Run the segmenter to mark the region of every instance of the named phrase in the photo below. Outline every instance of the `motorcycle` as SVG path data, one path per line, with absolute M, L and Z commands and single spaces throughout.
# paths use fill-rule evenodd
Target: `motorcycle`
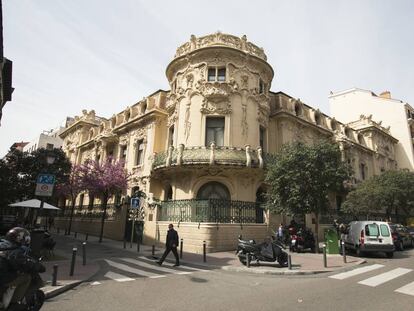
M 309 229 L 305 228 L 300 228 L 296 233 L 291 235 L 290 250 L 290 251 L 295 252 L 295 251 L 299 253 L 300 252 L 306 249 L 310 249 L 312 251 L 310 252 L 315 252 L 315 239 L 313 234 Z
M 288 267 L 288 255 L 283 249 L 279 242 L 275 240 L 271 241 L 265 241 L 264 243 L 258 244 L 253 240 L 243 240 L 239 236 L 238 243 L 238 247 L 236 253 L 240 261 L 243 265 L 247 265 L 247 260 L 251 261 L 255 261 L 259 264 L 259 261 L 269 262 L 273 262 L 277 261 L 281 267 Z
M 31 279 L 30 284 L 24 298 L 19 305 L 10 305 L 14 292 L 16 288 L 12 286 L 0 286 L 0 311 L 23 311 L 36 311 L 40 310 L 45 300 L 45 296 L 44 292 L 40 289 L 44 284 L 39 274 L 39 272 L 44 272 L 45 270 L 44 266 L 41 263 L 41 257 L 37 263 L 40 267 L 39 271 L 31 274 Z

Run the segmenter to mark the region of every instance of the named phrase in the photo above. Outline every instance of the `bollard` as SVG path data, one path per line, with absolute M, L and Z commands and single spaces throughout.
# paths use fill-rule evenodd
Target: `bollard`
M 57 286 L 57 281 L 58 265 L 56 264 L 54 264 L 53 267 L 52 283 L 52 286 Z
M 206 262 L 206 241 L 203 241 L 203 262 Z
M 323 257 L 324 267 L 327 268 L 327 259 L 326 248 L 326 244 L 324 244 L 323 247 Z
M 344 263 L 347 263 L 346 256 L 345 244 L 344 241 L 341 241 L 341 245 L 343 258 Z
M 73 276 L 75 267 L 76 257 L 77 252 L 77 248 L 73 248 L 72 257 L 70 271 L 70 276 Z
M 74 237 L 77 238 L 77 232 L 75 232 Z
M 247 268 L 250 268 L 250 253 L 247 253 L 246 256 L 246 264 Z
M 123 248 L 126 249 L 126 240 L 124 237 L 123 244 Z
M 82 244 L 82 248 L 83 264 L 85 267 L 86 263 L 86 242 L 83 242 Z
M 180 259 L 184 258 L 183 257 L 183 239 L 181 239 L 180 248 Z
M 85 237 L 85 241 L 88 241 L 88 233 L 86 233 Z
M 155 254 L 155 245 L 152 245 L 152 256 L 156 255 Z
M 292 265 L 291 256 L 289 253 L 288 258 L 288 269 L 291 270 L 292 270 Z
M 140 250 L 140 244 L 138 240 L 137 241 L 137 252 L 141 251 Z

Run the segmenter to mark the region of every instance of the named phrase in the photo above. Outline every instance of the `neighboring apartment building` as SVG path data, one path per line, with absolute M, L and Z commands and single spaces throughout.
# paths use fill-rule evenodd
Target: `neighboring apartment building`
M 272 214 L 261 209 L 262 195 L 266 190 L 264 174 L 268 153 L 277 153 L 283 144 L 298 140 L 310 143 L 329 138 L 339 144 L 344 162 L 348 161 L 354 168 L 356 182 L 397 166 L 394 155 L 396 140 L 389 131 L 368 117 L 357 118 L 355 123 L 346 124 L 328 116 L 296 99 L 281 92 L 270 92 L 274 73 L 263 50 L 245 38 L 219 33 L 198 38 L 192 35 L 190 41 L 179 47 L 174 58 L 167 67 L 166 74 L 171 87 L 169 91 L 160 90 L 107 119 L 96 116 L 94 111 L 84 111 L 62 131 L 63 149 L 73 163 L 82 163 L 87 159 L 105 160 L 109 156 L 125 161 L 127 170 L 131 175 L 126 195 L 131 195 L 138 186 L 151 198 L 159 200 L 159 204 L 145 204 L 144 243 L 163 242 L 168 223 L 176 223 L 181 236 L 186 242 L 186 250 L 202 252 L 202 240 L 207 241 L 207 251 L 234 249 L 239 233 L 248 238 L 261 239 L 270 234 L 280 223 L 290 221 L 285 216 Z M 99 229 L 101 210 L 85 193 L 77 199 L 73 229 L 79 232 L 97 233 Z M 127 218 L 125 205 L 109 204 L 104 235 L 122 240 L 126 231 Z M 342 194 L 331 194 L 332 215 L 336 213 L 342 198 Z M 64 217 L 55 220 L 58 226 L 67 226 L 69 210 Z M 314 215 L 307 215 L 305 224 L 314 229 Z M 320 235 L 325 226 L 320 226 Z
M 24 147 L 23 151 L 25 152 L 29 152 L 29 153 L 42 148 L 49 150 L 53 150 L 55 148 L 61 148 L 62 146 L 63 140 L 61 139 L 59 135 L 65 128 L 66 127 L 58 127 L 58 128 L 50 130 L 51 131 L 45 131 L 39 135 L 36 139 L 33 140 Z
M 396 160 L 399 168 L 406 168 L 414 172 L 414 108 L 409 104 L 397 99 L 393 99 L 390 92 L 384 92 L 379 95 L 374 94 L 372 91 L 355 88 L 344 91 L 332 93 L 329 97 L 331 115 L 347 123 L 356 120 L 362 113 L 375 120 L 382 121 L 382 125 L 390 129 L 391 134 L 398 140 L 395 151 Z
M 12 61 L 4 57 L 3 52 L 3 30 L 2 7 L 2 1 L 0 0 L 0 126 L 1 124 L 2 114 L 2 110 L 7 101 L 11 101 L 14 89 L 12 86 Z

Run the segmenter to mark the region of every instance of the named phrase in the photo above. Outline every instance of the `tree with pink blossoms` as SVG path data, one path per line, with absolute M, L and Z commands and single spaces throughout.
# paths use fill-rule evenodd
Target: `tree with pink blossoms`
M 85 190 L 88 190 L 90 194 L 100 197 L 102 210 L 103 211 L 101 223 L 99 242 L 101 243 L 103 234 L 108 199 L 115 194 L 126 190 L 128 181 L 128 175 L 124 167 L 124 163 L 122 161 L 114 162 L 111 157 L 102 162 L 88 160 L 81 166 L 82 176 L 82 184 Z
M 83 174 L 84 170 L 83 170 L 81 165 L 73 165 L 70 172 L 66 182 L 62 184 L 57 185 L 57 192 L 62 195 L 66 198 L 69 197 L 71 201 L 71 208 L 69 224 L 68 230 L 68 234 L 70 235 L 73 216 L 76 199 L 79 193 L 86 189 L 83 182 Z

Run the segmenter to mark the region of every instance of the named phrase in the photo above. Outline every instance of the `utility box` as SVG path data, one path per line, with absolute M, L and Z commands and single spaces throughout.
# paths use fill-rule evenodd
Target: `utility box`
M 337 233 L 335 229 L 326 229 L 325 232 L 325 236 L 326 250 L 327 254 L 339 254 L 338 237 Z

